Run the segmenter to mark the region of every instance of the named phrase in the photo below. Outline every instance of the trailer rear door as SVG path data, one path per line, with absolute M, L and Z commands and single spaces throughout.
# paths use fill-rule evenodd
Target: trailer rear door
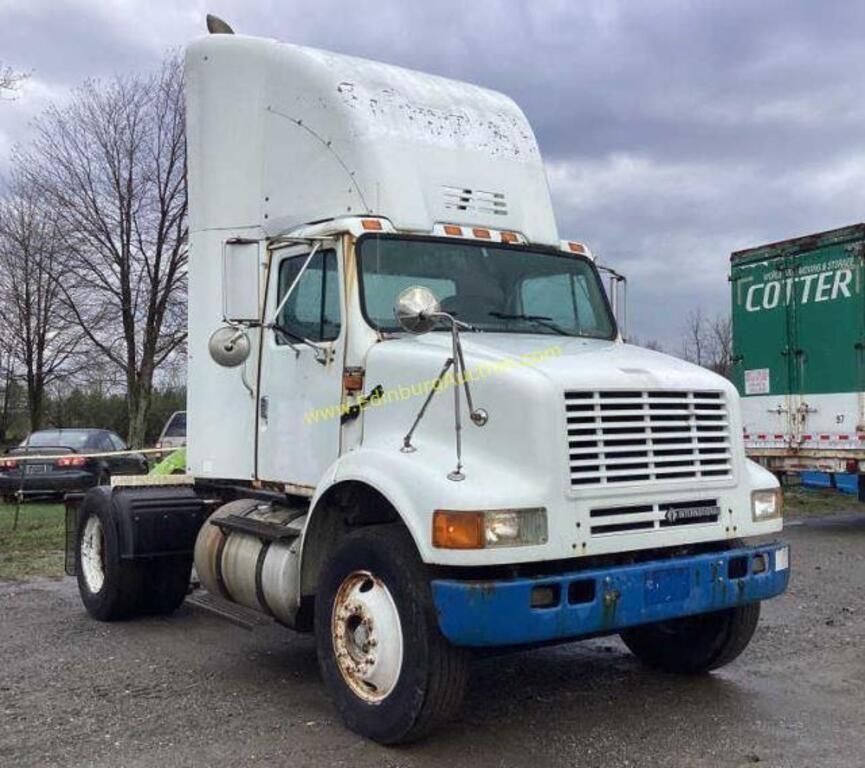
M 791 396 L 795 389 L 793 355 L 790 351 L 796 348 L 795 330 L 796 326 L 792 303 L 785 302 L 786 285 L 794 276 L 795 262 L 782 254 L 766 253 L 761 258 L 733 263 L 732 276 L 733 371 L 734 381 L 742 397 L 760 397 L 760 408 L 746 423 L 746 432 L 759 432 L 767 436 L 784 435 L 787 440 L 793 431 L 791 416 Z
M 865 306 L 863 300 L 863 247 L 865 226 L 859 225 L 734 254 L 732 259 L 733 317 L 735 381 L 745 400 L 746 432 L 758 433 L 760 442 L 776 442 L 781 433 L 786 444 L 798 446 L 813 440 L 832 440 L 865 427 L 861 392 L 865 391 Z

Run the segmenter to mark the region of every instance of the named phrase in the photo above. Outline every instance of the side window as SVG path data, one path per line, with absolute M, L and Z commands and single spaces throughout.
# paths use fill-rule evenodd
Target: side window
M 109 433 L 108 438 L 112 446 L 113 450 L 125 450 L 128 448 L 124 442 L 120 437 L 113 433 Z
M 95 443 L 95 450 L 108 452 L 116 450 L 110 438 L 109 433 L 100 433 L 90 442 Z
M 292 334 L 313 341 L 332 341 L 338 337 L 340 329 L 340 297 L 336 253 L 332 249 L 316 253 L 279 315 L 278 323 Z M 280 263 L 277 304 L 281 301 L 299 273 L 309 254 L 288 257 Z M 278 332 L 276 336 L 277 343 L 284 344 L 288 342 Z

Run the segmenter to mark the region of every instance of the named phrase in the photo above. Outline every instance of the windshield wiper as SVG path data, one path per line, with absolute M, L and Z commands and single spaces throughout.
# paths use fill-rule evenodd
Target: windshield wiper
M 499 319 L 512 320 L 523 320 L 536 323 L 551 330 L 560 335 L 571 336 L 575 336 L 576 334 L 569 332 L 553 322 L 551 317 L 539 315 L 515 314 L 510 314 L 494 311 L 488 312 L 488 314 Z

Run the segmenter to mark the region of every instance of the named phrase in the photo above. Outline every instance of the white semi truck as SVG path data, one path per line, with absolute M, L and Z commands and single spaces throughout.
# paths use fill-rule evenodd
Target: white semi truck
M 590 252 L 580 243 L 559 239 L 539 148 L 525 116 L 509 98 L 486 89 L 348 56 L 232 34 L 212 34 L 189 45 L 186 55 L 188 170 L 190 213 L 188 417 L 188 474 L 93 490 L 80 502 L 72 533 L 80 594 L 89 613 L 103 621 L 177 609 L 187 594 L 193 560 L 201 584 L 220 605 L 243 605 L 298 631 L 314 631 L 323 680 L 348 727 L 385 744 L 416 739 L 459 711 L 472 649 L 528 646 L 616 633 L 646 664 L 673 672 L 704 673 L 736 658 L 755 632 L 761 601 L 783 592 L 789 577 L 789 549 L 769 536 L 782 530 L 781 498 L 775 477 L 745 457 L 738 393 L 727 381 L 700 367 L 623 343 Z

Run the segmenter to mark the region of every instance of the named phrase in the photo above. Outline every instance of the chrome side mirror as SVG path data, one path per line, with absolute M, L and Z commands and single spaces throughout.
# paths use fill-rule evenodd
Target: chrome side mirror
M 260 246 L 258 241 L 238 238 L 234 238 L 223 243 L 222 288 L 223 319 L 229 322 L 258 322 L 260 311 L 259 305 L 260 297 L 259 279 L 261 268 Z
M 431 330 L 437 324 L 441 310 L 439 302 L 431 290 L 422 286 L 410 286 L 401 292 L 397 297 L 394 308 L 395 317 L 404 331 L 414 334 L 423 334 Z
M 211 336 L 208 343 L 209 352 L 213 360 L 222 367 L 233 368 L 239 366 L 245 362 L 250 355 L 251 347 L 249 337 L 244 329 L 228 326 L 224 326 L 217 329 Z

